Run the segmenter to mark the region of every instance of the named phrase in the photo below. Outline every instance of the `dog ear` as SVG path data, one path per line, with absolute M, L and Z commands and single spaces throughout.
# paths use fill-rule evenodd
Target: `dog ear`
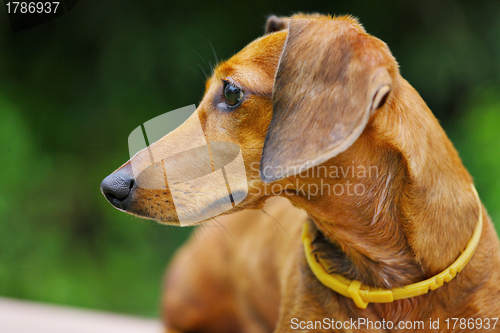
M 264 144 L 261 162 L 261 179 L 268 183 L 293 175 L 324 162 L 349 148 L 360 136 L 373 112 L 383 106 L 392 87 L 391 68 L 396 68 L 396 63 L 385 44 L 376 38 L 369 36 L 355 20 L 348 17 L 342 19 L 294 17 L 289 23 L 289 33 L 281 57 L 275 79 L 273 94 L 273 114 Z
M 265 34 L 268 34 L 274 32 L 283 30 L 288 28 L 288 24 L 291 18 L 287 17 L 278 17 L 274 15 L 272 15 L 268 17 L 265 28 Z

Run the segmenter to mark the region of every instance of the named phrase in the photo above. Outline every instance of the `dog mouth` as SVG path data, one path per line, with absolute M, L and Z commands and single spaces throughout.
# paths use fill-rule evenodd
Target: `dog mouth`
M 213 142 L 208 145 L 193 148 L 168 157 L 153 163 L 148 150 L 140 152 L 126 164 L 112 174 L 105 178 L 101 184 L 101 191 L 108 201 L 117 209 L 144 218 L 157 220 L 161 223 L 188 225 L 192 225 L 220 215 L 228 211 L 233 211 L 235 207 L 245 199 L 248 193 L 248 185 L 241 151 L 237 144 L 225 142 Z

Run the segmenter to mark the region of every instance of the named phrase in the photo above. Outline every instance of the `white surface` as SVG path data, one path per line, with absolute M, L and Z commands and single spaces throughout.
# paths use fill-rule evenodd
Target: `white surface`
M 0 298 L 0 333 L 116 333 L 162 333 L 162 326 L 159 320 L 147 319 L 135 317 L 65 307 L 5 298 Z

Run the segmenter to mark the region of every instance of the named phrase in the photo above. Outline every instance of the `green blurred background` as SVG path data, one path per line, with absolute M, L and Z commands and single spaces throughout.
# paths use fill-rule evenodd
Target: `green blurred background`
M 126 215 L 112 208 L 100 194 L 99 185 L 103 178 L 128 159 L 127 137 L 140 124 L 167 111 L 199 102 L 203 94 L 205 77 L 215 62 L 212 46 L 219 59 L 226 59 L 262 33 L 268 14 L 288 15 L 298 11 L 356 15 L 370 33 L 386 41 L 400 64 L 402 74 L 422 95 L 447 131 L 475 180 L 480 194 L 492 217 L 500 227 L 500 72 L 500 1 L 295 1 L 263 1 L 221 2 L 184 0 L 177 3 L 155 1 L 81 0 L 73 10 L 51 22 L 22 32 L 12 34 L 3 5 L 0 11 L 0 295 L 98 309 L 149 316 L 158 316 L 160 282 L 164 268 L 175 250 L 192 230 L 163 226 Z

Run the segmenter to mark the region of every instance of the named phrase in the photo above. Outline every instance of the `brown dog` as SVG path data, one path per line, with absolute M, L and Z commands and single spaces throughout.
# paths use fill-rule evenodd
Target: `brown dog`
M 268 34 L 254 41 L 229 60 L 218 65 L 206 86 L 206 93 L 194 116 L 149 148 L 156 153 L 168 153 L 169 147 L 187 145 L 199 119 L 208 143 L 231 142 L 239 146 L 244 159 L 249 192 L 242 202 L 216 219 L 225 229 L 223 236 L 205 236 L 202 228 L 179 252 L 170 267 L 163 304 L 167 332 L 255 332 L 328 331 L 393 332 L 414 330 L 428 332 L 500 331 L 495 319 L 500 317 L 500 247 L 494 227 L 471 187 L 472 180 L 442 128 L 417 92 L 400 76 L 397 63 L 384 43 L 370 35 L 351 17 L 329 17 L 298 15 L 289 19 L 272 17 L 267 24 Z M 388 290 L 424 281 L 447 269 L 460 255 L 482 223 L 477 249 L 466 266 L 454 279 L 425 294 L 385 303 L 370 303 L 364 310 L 352 299 L 333 291 L 320 282 L 307 263 L 301 237 L 304 224 L 314 239 L 311 245 L 316 259 L 331 273 L 347 281 L 360 281 L 362 286 Z M 179 224 L 170 189 L 146 189 L 138 186 L 129 162 L 103 181 L 102 190 L 110 202 L 126 212 L 171 224 Z M 187 190 L 193 199 L 182 207 L 217 206 L 217 190 L 195 180 Z M 131 161 L 140 164 L 149 159 L 144 151 L 137 154 Z M 329 325 L 328 319 L 343 322 L 342 326 Z M 266 200 L 275 196 L 267 202 L 264 213 L 260 211 Z M 232 215 L 226 215 L 245 209 L 252 209 Z M 156 174 L 145 172 L 148 179 Z

